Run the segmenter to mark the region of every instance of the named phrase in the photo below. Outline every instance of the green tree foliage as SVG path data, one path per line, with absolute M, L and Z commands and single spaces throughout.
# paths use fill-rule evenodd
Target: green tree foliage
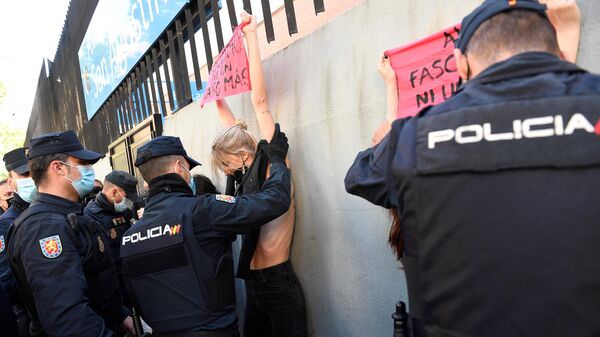
M 0 80 L 0 105 L 2 104 L 7 93 L 7 89 L 5 85 Z
M 4 120 L 0 122 L 0 160 L 4 155 L 5 153 L 10 151 L 16 148 L 23 146 L 25 139 L 25 131 L 21 129 L 12 128 L 9 121 Z M 0 82 L 0 105 L 2 104 L 7 92 L 6 88 L 2 82 Z M 0 162 L 0 179 L 6 178 L 8 174 L 6 171 L 3 162 Z

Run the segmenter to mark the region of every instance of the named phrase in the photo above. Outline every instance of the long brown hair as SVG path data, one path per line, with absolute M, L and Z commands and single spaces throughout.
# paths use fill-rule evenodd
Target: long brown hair
M 403 233 L 401 229 L 401 222 L 399 214 L 397 208 L 392 208 L 389 210 L 392 221 L 392 223 L 389 234 L 388 242 L 396 256 L 398 261 L 402 261 L 403 249 L 403 243 L 404 237 Z

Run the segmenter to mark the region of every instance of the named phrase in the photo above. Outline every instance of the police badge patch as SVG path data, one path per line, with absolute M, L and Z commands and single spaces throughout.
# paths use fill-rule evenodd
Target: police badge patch
M 111 228 L 110 234 L 110 238 L 113 240 L 116 239 L 117 235 L 117 232 L 115 228 Z
M 5 249 L 5 240 L 3 235 L 0 235 L 0 253 L 3 253 Z
M 43 255 L 49 258 L 55 258 L 59 256 L 62 252 L 62 244 L 59 235 L 56 235 L 39 240 L 41 248 Z
M 232 196 L 226 195 L 216 195 L 216 200 L 219 201 L 230 203 L 234 203 L 236 202 L 236 198 Z

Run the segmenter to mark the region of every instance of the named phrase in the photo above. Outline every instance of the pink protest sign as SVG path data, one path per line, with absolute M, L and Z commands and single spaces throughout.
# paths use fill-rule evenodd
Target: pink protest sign
M 241 24 L 235 30 L 231 39 L 220 53 L 214 62 L 210 72 L 207 86 L 201 102 L 201 107 L 210 102 L 229 96 L 249 91 L 251 90 L 248 60 L 244 43 L 244 37 L 241 29 L 246 24 Z
M 454 41 L 458 36 L 461 25 L 455 25 L 425 38 L 395 49 L 386 51 L 385 55 L 390 58 L 390 62 L 396 74 L 399 94 L 399 109 L 397 117 L 402 118 L 414 115 L 427 106 L 438 104 L 449 98 L 458 88 L 459 77 L 453 53 L 454 47 Z

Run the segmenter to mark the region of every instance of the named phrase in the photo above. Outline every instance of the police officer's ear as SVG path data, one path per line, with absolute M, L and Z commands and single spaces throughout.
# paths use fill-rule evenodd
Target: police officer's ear
M 174 171 L 173 172 L 175 173 L 183 176 L 183 168 L 181 167 L 183 164 L 181 160 L 175 160 L 173 168 Z
M 185 180 L 189 179 L 187 177 L 192 175 L 188 172 L 190 171 L 185 170 L 185 166 L 183 161 L 178 159 L 174 163 L 174 173 L 178 174 L 181 177 Z
M 470 79 L 470 69 L 467 57 L 466 55 L 462 53 L 460 49 L 456 48 L 454 50 L 454 57 L 456 61 L 456 65 L 458 70 L 459 76 L 465 81 Z
M 59 160 L 55 160 L 50 163 L 49 167 L 49 171 L 50 171 L 62 176 L 67 176 L 68 174 L 69 167 L 70 166 L 62 164 Z
M 118 200 L 120 196 L 119 195 L 118 187 L 114 186 L 110 189 L 109 198 L 109 200 L 115 202 L 113 203 L 118 203 L 122 200 Z

